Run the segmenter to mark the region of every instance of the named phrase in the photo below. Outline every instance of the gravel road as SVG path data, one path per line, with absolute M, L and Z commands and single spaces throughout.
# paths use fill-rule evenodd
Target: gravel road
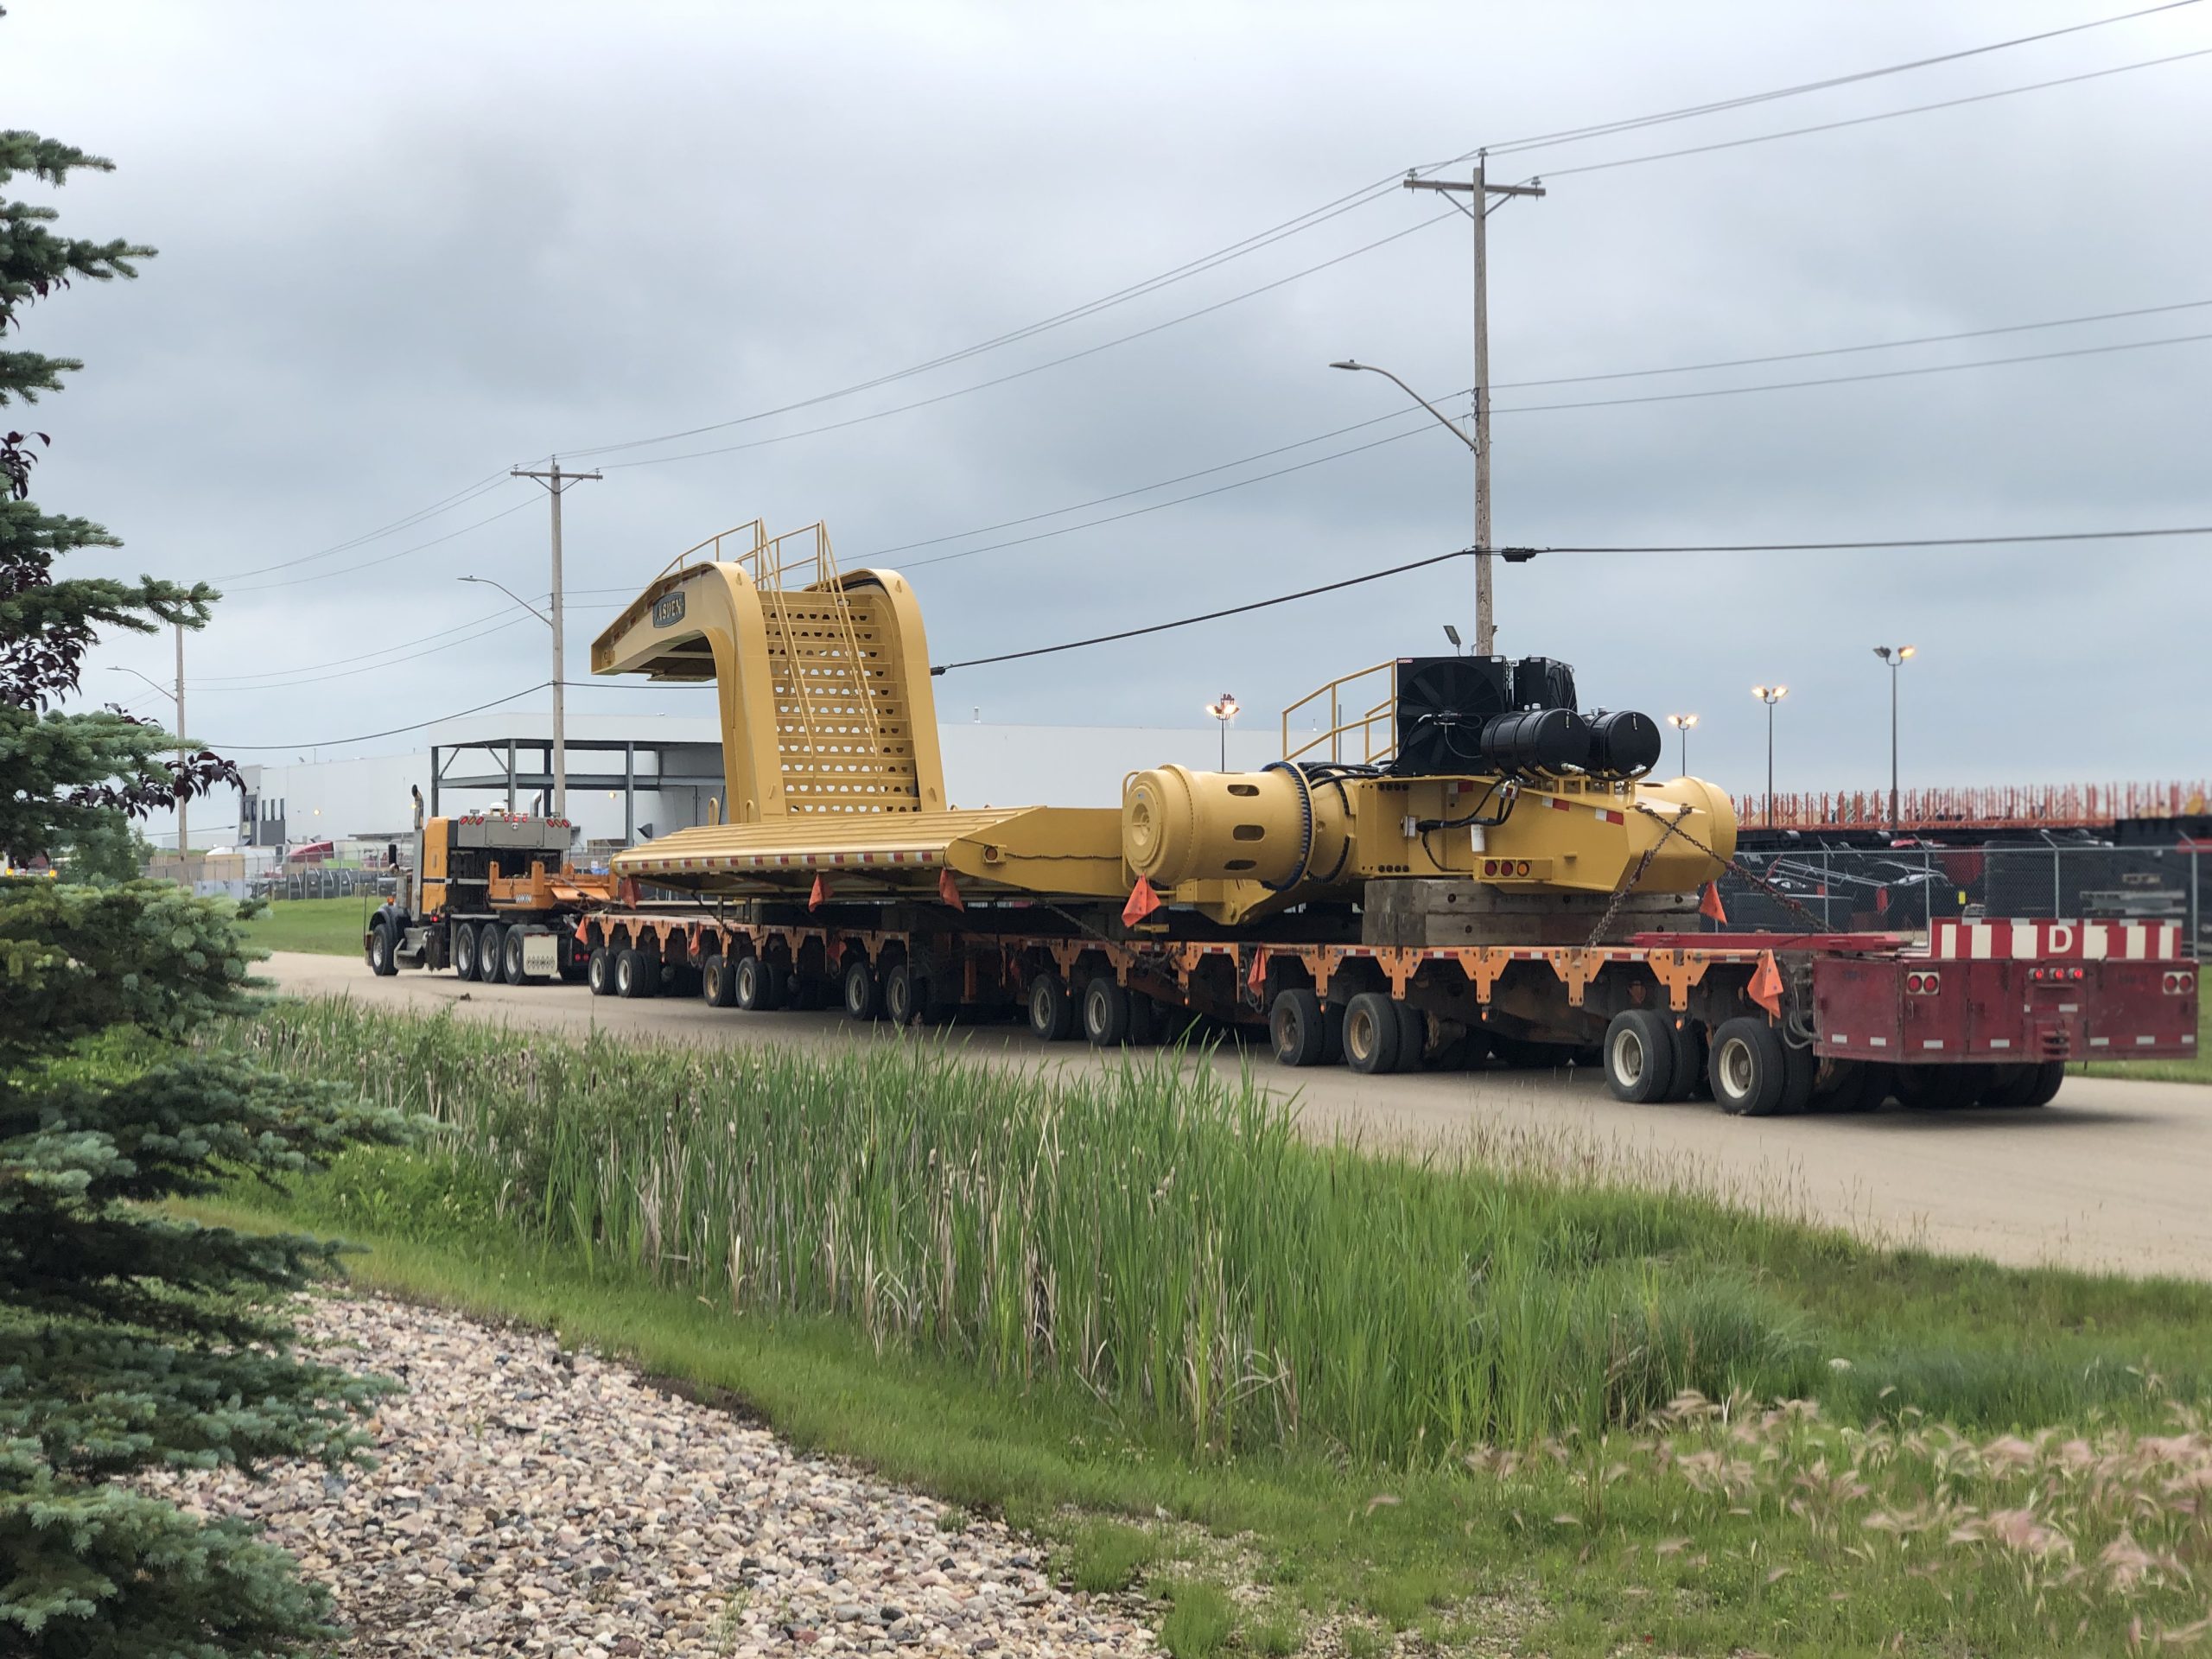
M 1852 1228 L 1868 1236 L 2026 1266 L 2050 1262 L 2089 1268 L 2212 1279 L 2212 1205 L 2204 1202 L 2205 1172 L 2212 1167 L 2212 1087 L 2070 1078 L 2052 1106 L 2040 1109 L 1732 1120 L 1706 1103 L 1634 1108 L 1612 1101 L 1596 1076 L 1493 1071 L 1363 1077 L 1342 1067 L 1284 1072 L 1267 1055 L 1228 1052 L 1212 1062 L 1229 1074 L 1248 1062 L 1263 1084 L 1294 1092 L 1302 1124 L 1312 1135 L 1452 1146 L 1478 1136 L 1497 1154 L 1520 1154 L 1573 1169 L 1613 1168 L 1686 1182 L 1774 1209 Z M 834 1013 L 747 1014 L 710 1007 L 697 999 L 594 1000 L 581 987 L 484 985 L 421 971 L 377 980 L 357 958 L 279 953 L 263 969 L 283 990 L 303 995 L 346 995 L 376 1007 L 432 1010 L 580 1036 L 592 1030 L 678 1042 L 836 1044 L 884 1039 Z M 1040 1045 L 1018 1027 L 958 1027 L 952 1035 L 981 1063 L 1044 1066 L 1091 1065 L 1097 1057 L 1080 1044 Z
M 643 1656 L 879 1653 L 1123 1656 L 1155 1652 L 1149 1630 L 1128 1608 L 1056 1591 L 1022 1540 L 985 1521 L 948 1530 L 945 1507 L 829 1461 L 802 1455 L 724 1412 L 664 1394 L 589 1353 L 563 1351 L 553 1338 L 376 1298 L 313 1298 L 302 1328 L 340 1362 L 397 1376 L 408 1391 L 385 1400 L 372 1423 L 377 1466 L 332 1474 L 319 1465 L 285 1465 L 260 1484 L 226 1473 L 162 1482 L 194 1510 L 250 1516 L 336 1592 L 349 1656 L 525 1655 L 542 1659 Z

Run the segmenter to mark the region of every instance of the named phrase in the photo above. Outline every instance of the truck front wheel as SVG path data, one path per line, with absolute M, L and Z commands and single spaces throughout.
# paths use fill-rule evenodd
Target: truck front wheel
M 369 934 L 366 952 L 367 963 L 376 976 L 393 976 L 397 970 L 394 955 L 394 930 L 380 917 L 372 923 Z

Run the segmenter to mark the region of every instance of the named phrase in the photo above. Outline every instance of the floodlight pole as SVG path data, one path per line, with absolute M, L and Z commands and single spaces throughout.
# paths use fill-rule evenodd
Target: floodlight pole
M 1478 157 L 1469 182 L 1406 177 L 1403 188 L 1466 194 L 1471 200 L 1463 207 L 1472 222 L 1473 277 L 1473 448 L 1475 459 L 1475 530 L 1477 556 L 1476 655 L 1486 657 L 1494 654 L 1489 361 L 1487 331 L 1486 219 L 1490 197 L 1542 197 L 1546 193 L 1540 184 L 1498 185 L 1487 182 L 1484 160 Z
M 550 504 L 550 622 L 552 638 L 552 748 L 553 798 L 551 817 L 566 819 L 564 609 L 563 569 L 562 497 L 565 488 L 575 482 L 601 480 L 601 472 L 563 473 L 556 457 L 549 471 L 512 468 L 510 475 L 537 480 L 548 489 Z

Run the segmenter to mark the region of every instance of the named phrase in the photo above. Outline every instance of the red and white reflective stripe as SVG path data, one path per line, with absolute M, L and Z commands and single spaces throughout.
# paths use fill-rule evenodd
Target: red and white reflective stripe
M 2093 960 L 2160 961 L 2179 959 L 2182 928 L 2179 923 L 2137 921 L 2092 922 L 2017 919 L 1999 921 L 1938 921 L 1931 930 L 1929 955 L 1938 958 L 2037 960 L 2056 958 Z

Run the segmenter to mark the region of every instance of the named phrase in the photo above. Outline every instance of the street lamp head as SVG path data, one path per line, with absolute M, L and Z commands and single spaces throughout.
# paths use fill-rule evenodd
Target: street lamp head
M 1669 725 L 1679 729 L 1685 729 L 1694 727 L 1698 722 L 1698 715 L 1694 714 L 1670 714 L 1666 717 Z
M 1240 706 L 1233 696 L 1224 693 L 1219 699 L 1205 706 L 1205 712 L 1213 717 L 1224 722 L 1233 718 L 1240 711 Z
M 1456 648 L 1461 645 L 1462 642 L 1461 637 L 1455 626 L 1448 623 L 1443 625 L 1445 632 L 1450 644 Z
M 1910 658 L 1916 655 L 1916 647 L 1911 645 L 1905 645 L 1898 649 L 1898 656 L 1900 660 Z
M 1328 366 L 1337 370 L 1355 371 L 1363 369 L 1366 365 L 1360 365 L 1355 360 L 1350 359 L 1332 362 Z

